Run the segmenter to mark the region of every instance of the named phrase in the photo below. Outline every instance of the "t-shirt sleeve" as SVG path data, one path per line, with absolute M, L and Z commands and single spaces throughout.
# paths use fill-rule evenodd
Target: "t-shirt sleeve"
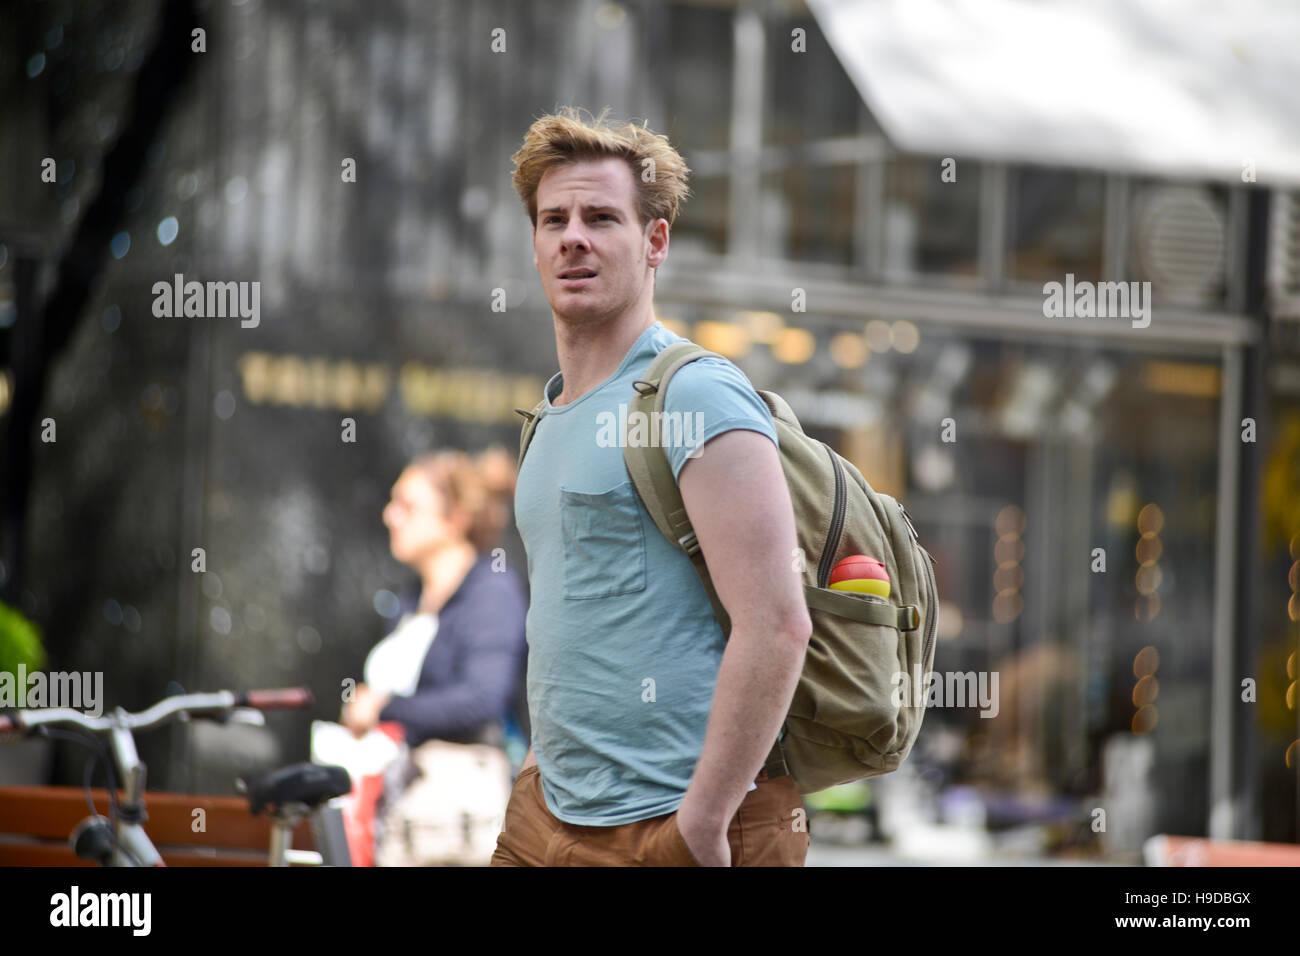
M 779 448 L 775 427 L 769 409 L 740 369 L 730 362 L 710 358 L 700 359 L 681 368 L 671 377 L 665 397 L 665 424 L 672 422 L 684 440 L 664 442 L 675 480 L 688 460 L 699 455 L 708 441 L 727 431 L 738 429 L 750 430 L 765 435 Z

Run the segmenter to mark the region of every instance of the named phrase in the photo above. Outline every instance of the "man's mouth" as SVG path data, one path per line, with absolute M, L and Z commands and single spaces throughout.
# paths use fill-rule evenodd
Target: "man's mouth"
M 559 277 L 562 279 L 572 279 L 593 278 L 596 274 L 593 270 L 585 269 L 576 269 L 561 273 Z

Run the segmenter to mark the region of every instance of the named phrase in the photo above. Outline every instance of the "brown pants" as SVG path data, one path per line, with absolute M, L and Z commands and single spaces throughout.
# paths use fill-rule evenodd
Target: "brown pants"
M 491 866 L 699 866 L 676 825 L 676 812 L 623 825 L 599 827 L 568 824 L 556 818 L 545 804 L 538 768 L 533 766 L 521 772 L 515 782 L 506 811 L 504 827 L 491 860 Z M 804 866 L 809 843 L 805 810 L 797 786 L 791 776 L 769 779 L 761 772 L 754 791 L 748 792 L 727 829 L 733 866 Z

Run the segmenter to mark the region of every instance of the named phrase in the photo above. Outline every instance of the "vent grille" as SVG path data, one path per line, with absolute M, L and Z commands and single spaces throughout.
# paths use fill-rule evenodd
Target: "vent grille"
M 1274 193 L 1270 216 L 1270 230 L 1267 273 L 1267 291 L 1270 313 L 1273 318 L 1300 321 L 1300 195 L 1280 190 Z
M 1167 302 L 1191 306 L 1208 305 L 1222 296 L 1225 282 L 1226 243 L 1226 219 L 1221 202 L 1204 189 L 1178 186 L 1151 188 L 1140 193 L 1135 204 L 1134 237 L 1136 263 L 1141 279 L 1152 283 L 1153 294 Z

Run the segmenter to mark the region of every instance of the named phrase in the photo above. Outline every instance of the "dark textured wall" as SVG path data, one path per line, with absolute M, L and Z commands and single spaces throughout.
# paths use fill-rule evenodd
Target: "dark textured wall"
M 317 692 L 316 718 L 337 716 L 341 678 L 358 677 L 365 652 L 392 625 L 385 596 L 415 583 L 414 574 L 390 558 L 380 513 L 403 462 L 429 448 L 517 444 L 516 405 L 532 406 L 555 363 L 550 317 L 533 269 L 527 219 L 509 184 L 510 156 L 533 118 L 565 102 L 642 117 L 661 129 L 656 84 L 638 81 L 657 33 L 637 27 L 638 5 L 624 6 L 631 19 L 602 28 L 585 4 L 409 2 L 333 6 L 311 3 L 197 4 L 207 43 L 150 153 L 146 171 L 127 203 L 128 252 L 108 259 L 70 344 L 56 360 L 40 413 L 57 422 L 57 441 L 36 448 L 20 603 L 44 633 L 53 669 L 104 670 L 106 703 L 138 708 L 164 695 L 173 680 L 190 690 L 307 684 Z M 5 14 L 1 228 L 28 233 L 53 251 L 66 241 L 97 182 L 98 163 L 129 115 L 133 78 L 156 36 L 157 4 L 19 4 Z M 156 785 L 229 791 L 234 768 L 306 756 L 308 715 L 275 715 L 269 732 L 237 728 L 161 731 L 139 740 Z M 260 282 L 260 323 L 245 329 L 237 318 L 157 317 L 152 288 L 178 273 L 187 280 Z M 58 159 L 59 182 L 39 188 L 33 156 Z M 59 779 L 79 781 L 83 758 L 76 750 L 60 759 Z M 503 542 L 514 569 L 523 572 L 522 551 L 513 535 Z M 568 7 L 585 11 L 579 30 L 562 27 Z M 157 229 L 175 216 L 176 238 L 165 246 Z M 341 440 L 345 417 L 355 421 L 355 443 Z M 356 182 L 343 182 L 341 163 L 356 162 Z M 490 50 L 495 28 L 504 29 L 505 52 Z M 503 289 L 506 312 L 492 311 L 494 289 Z M 195 548 L 203 549 L 207 572 L 193 571 Z M 33 76 L 28 65 L 38 50 L 45 59 Z

